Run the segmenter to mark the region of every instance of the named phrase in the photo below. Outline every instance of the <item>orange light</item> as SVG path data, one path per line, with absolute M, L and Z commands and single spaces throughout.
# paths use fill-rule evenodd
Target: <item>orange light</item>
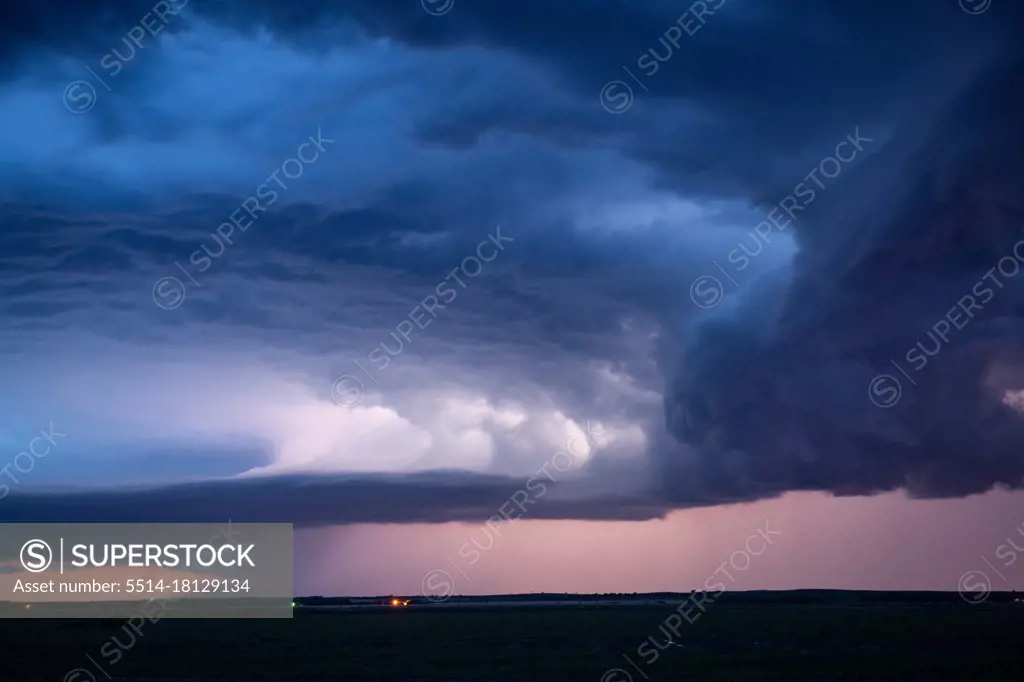
M 399 600 L 395 599 L 392 599 L 391 601 L 391 605 L 393 606 L 397 606 L 400 604 Z

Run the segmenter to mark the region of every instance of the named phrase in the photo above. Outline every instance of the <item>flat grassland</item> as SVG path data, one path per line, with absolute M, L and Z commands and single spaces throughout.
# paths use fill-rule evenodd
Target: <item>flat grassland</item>
M 297 611 L 293 620 L 165 620 L 141 623 L 136 633 L 122 621 L 8 620 L 0 622 L 0 680 L 7 682 L 90 682 L 103 680 L 221 682 L 357 680 L 542 681 L 633 682 L 671 680 L 733 681 L 768 680 L 972 681 L 1019 680 L 1024 676 L 1024 609 L 1019 605 L 759 605 L 720 603 L 713 605 L 692 624 L 684 621 L 675 642 L 652 660 L 653 641 L 665 647 L 666 636 L 659 628 L 676 605 L 454 609 L 441 610 L 400 608 L 360 613 Z

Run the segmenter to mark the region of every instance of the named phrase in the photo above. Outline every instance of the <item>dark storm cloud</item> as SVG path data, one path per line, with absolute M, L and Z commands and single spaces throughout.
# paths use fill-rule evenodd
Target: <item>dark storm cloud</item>
M 105 52 L 112 47 L 126 48 L 121 42 L 123 36 L 145 18 L 145 25 L 158 32 L 169 25 L 171 30 L 175 29 L 172 19 L 190 5 L 197 6 L 201 0 L 103 0 L 87 5 L 59 0 L 30 4 L 9 4 L 0 9 L 0 57 L 15 61 L 17 66 L 25 66 L 24 53 L 55 52 L 66 54 L 85 54 L 98 50 Z
M 624 117 L 600 117 L 601 109 L 574 112 L 572 124 L 527 93 L 489 110 L 461 107 L 445 110 L 443 119 L 424 126 L 426 139 L 462 146 L 489 131 L 528 132 L 562 141 L 618 133 L 629 152 L 662 172 L 665 186 L 702 193 L 759 199 L 777 189 L 776 182 L 808 162 L 804 155 L 832 138 L 836 127 L 858 123 L 878 129 L 910 105 L 908 90 L 918 99 L 955 76 L 961 61 L 977 59 L 990 45 L 1012 38 L 1024 27 L 1024 9 L 1007 4 L 998 8 L 998 20 L 991 16 L 972 23 L 956 3 L 857 1 L 818 2 L 793 0 L 758 5 L 740 0 L 708 0 L 699 22 L 694 20 L 694 3 L 667 1 L 627 3 L 592 0 L 465 3 L 441 17 L 430 16 L 412 1 L 311 2 L 297 13 L 275 2 L 246 4 L 243 11 L 225 3 L 197 8 L 225 21 L 270 28 L 309 46 L 308 30 L 347 18 L 373 33 L 420 48 L 455 48 L 468 45 L 511 51 L 542 62 L 578 100 L 591 103 L 608 80 L 621 80 L 632 89 L 638 105 Z
M 286 522 L 308 527 L 361 523 L 436 523 L 489 519 L 511 500 L 519 500 L 517 515 L 537 519 L 647 520 L 661 517 L 667 509 L 646 496 L 589 497 L 585 499 L 559 499 L 559 474 L 550 466 L 526 480 L 497 476 L 473 475 L 457 471 L 401 476 L 288 476 L 259 479 L 197 482 L 149 488 L 85 491 L 68 490 L 46 494 L 12 494 L 0 507 L 0 521 L 12 523 L 50 523 L 71 520 L 84 523 L 123 522 L 169 522 L 196 523 L 229 517 L 233 522 Z
M 97 60 L 154 9 L 154 2 L 132 2 L 12 4 L 0 13 L 5 76 L 12 94 L 4 123 L 54 132 L 0 143 L 6 153 L 0 294 L 9 353 L 67 355 L 77 364 L 96 363 L 72 334 L 87 330 L 137 347 L 164 343 L 194 362 L 194 373 L 159 386 L 170 404 L 201 399 L 220 382 L 209 349 L 255 345 L 262 354 L 294 352 L 324 394 L 341 367 L 336 350 L 368 353 L 498 224 L 515 242 L 409 352 L 409 373 L 386 378 L 389 391 L 458 381 L 489 396 L 504 390 L 553 402 L 576 420 L 617 414 L 645 427 L 647 496 L 594 494 L 575 500 L 553 497 L 529 513 L 538 518 L 654 518 L 669 507 L 754 500 L 798 489 L 858 495 L 904 487 L 916 495 L 959 495 L 1022 483 L 1024 432 L 1002 393 L 1015 389 L 1021 294 L 1010 279 L 928 364 L 890 410 L 872 405 L 867 388 L 894 358 L 897 362 L 1012 248 L 1023 222 L 1020 53 L 1007 39 L 1022 27 L 1020 4 L 994 4 L 985 15 L 969 16 L 954 2 L 707 1 L 715 10 L 692 36 L 673 29 L 692 3 L 529 0 L 457 3 L 445 16 L 431 16 L 414 0 L 286 3 L 183 0 L 163 36 L 204 36 L 203 48 L 155 42 L 83 118 L 62 111 L 49 127 L 33 79 L 61 94 L 48 65 L 58 55 Z M 292 520 L 301 524 L 478 520 L 488 517 L 521 483 L 516 478 L 440 474 L 403 477 L 289 477 L 192 483 L 136 490 L 32 494 L 19 489 L 0 503 L 4 520 Z M 855 129 L 872 141 L 858 159 L 753 260 L 761 279 L 746 279 L 719 309 L 702 313 L 686 297 L 691 281 L 745 237 L 751 207 L 767 212 Z M 281 202 L 226 248 L 212 232 L 318 124 L 338 141 Z M 154 279 L 178 275 L 175 262 L 188 268 L 197 281 L 180 310 L 162 311 L 150 301 Z M 598 93 L 613 79 L 633 88 L 632 107 L 616 116 L 604 111 Z M 613 394 L 588 371 L 596 362 L 626 374 L 638 385 Z M 33 372 L 10 363 L 1 373 L 42 394 Z M 599 456 L 587 472 L 615 482 L 617 470 Z M 195 272 L 193 255 L 223 248 L 208 271 Z M 653 422 L 649 393 L 665 391 L 664 414 Z M 85 417 L 78 426 L 98 443 L 128 435 L 94 432 Z M 264 29 L 287 45 L 253 48 Z M 132 371 L 112 362 L 98 364 L 113 380 Z M 499 443 L 496 468 L 517 460 Z M 210 409 L 246 413 L 211 399 Z M 390 40 L 367 49 L 364 36 Z M 116 399 L 134 409 L 130 391 Z
M 678 474 L 676 492 L 682 499 L 711 490 L 727 496 L 803 489 L 862 495 L 902 487 L 915 496 L 962 496 L 998 487 L 1019 488 L 1024 484 L 1024 421 L 1004 395 L 1021 387 L 1019 372 L 1023 337 L 1024 279 L 1019 273 L 1024 256 L 1024 102 L 1018 86 L 1024 78 L 1024 61 L 1017 46 L 1001 55 L 975 83 L 923 127 L 917 120 L 894 134 L 915 144 L 893 145 L 851 172 L 849 192 L 795 223 L 803 238 L 792 287 L 769 283 L 747 293 L 749 306 L 780 297 L 786 304 L 777 318 L 764 320 L 741 310 L 703 325 L 688 348 L 667 409 L 671 429 L 698 454 L 691 459 L 668 455 L 664 465 Z M 887 184 L 892 168 L 899 169 L 895 184 Z M 856 209 L 865 200 L 870 211 Z

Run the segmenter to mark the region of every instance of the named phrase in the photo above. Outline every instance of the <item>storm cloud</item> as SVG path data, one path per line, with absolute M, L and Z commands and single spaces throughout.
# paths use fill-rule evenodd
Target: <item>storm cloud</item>
M 1021 7 L 999 2 L 973 15 L 954 2 L 610 2 L 595 0 L 431 4 L 405 0 L 295 3 L 182 0 L 175 2 L 38 3 L 4 9 L 0 21 L 0 314 L 4 321 L 0 386 L 7 400 L 0 424 L 0 520 L 292 521 L 302 525 L 487 519 L 558 453 L 576 448 L 571 465 L 527 514 L 539 518 L 650 519 L 675 508 L 760 499 L 802 489 L 858 496 L 899 489 L 924 497 L 961 496 L 1024 482 L 1020 324 L 1024 223 Z M 65 434 L 44 457 L 27 449 L 48 424 Z

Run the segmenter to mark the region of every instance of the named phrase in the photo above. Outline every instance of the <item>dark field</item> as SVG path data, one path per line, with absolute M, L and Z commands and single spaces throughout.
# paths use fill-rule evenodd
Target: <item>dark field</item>
M 716 603 L 692 624 L 683 622 L 676 646 L 661 651 L 656 662 L 636 652 L 649 636 L 664 646 L 665 639 L 659 628 L 675 605 L 632 607 L 429 609 L 398 609 L 359 613 L 299 612 L 295 620 L 229 621 L 163 621 L 142 624 L 138 636 L 119 621 L 4 620 L 0 626 L 0 679 L 4 682 L 122 680 L 177 681 L 458 680 L 639 682 L 649 680 L 868 680 L 873 681 L 1020 680 L 1024 674 L 1024 611 L 1019 605 L 845 606 L 740 605 Z M 641 670 L 632 667 L 622 655 L 626 653 Z M 632 677 L 609 671 L 619 667 Z

